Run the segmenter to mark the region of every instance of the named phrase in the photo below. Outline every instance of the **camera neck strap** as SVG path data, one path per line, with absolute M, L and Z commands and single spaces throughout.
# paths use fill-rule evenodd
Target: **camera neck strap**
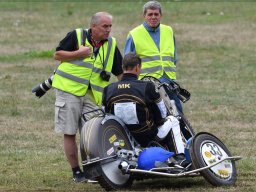
M 88 33 L 86 29 L 85 31 L 82 27 L 80 30 L 81 30 L 81 45 L 85 46 L 85 43 L 87 36 Z
M 103 63 L 103 70 L 105 71 L 108 61 L 110 53 L 112 46 L 112 38 L 110 37 L 108 37 L 108 44 L 106 58 L 104 59 L 103 57 L 104 62 Z
M 97 49 L 98 52 L 101 47 L 103 50 L 103 61 L 102 63 L 103 67 L 103 71 L 105 71 L 107 66 L 108 61 L 112 46 L 112 38 L 110 37 L 109 36 L 107 40 L 104 40 L 108 42 L 108 44 L 106 56 L 106 58 L 104 58 L 105 54 L 104 56 L 104 49 L 103 47 L 105 42 L 102 42 L 101 46 L 98 48 Z M 91 32 L 86 30 L 85 30 L 81 28 L 81 44 L 85 46 L 85 43 L 87 36 L 88 38 L 88 40 L 92 41 L 92 37 L 88 37 L 88 33 Z

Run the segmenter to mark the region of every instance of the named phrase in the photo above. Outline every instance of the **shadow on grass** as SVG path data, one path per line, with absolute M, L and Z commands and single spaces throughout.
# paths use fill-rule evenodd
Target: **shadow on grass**
M 204 181 L 203 177 L 189 177 L 185 178 L 163 178 L 147 179 L 136 181 L 133 184 L 130 190 L 131 191 L 154 191 L 158 190 L 159 191 L 163 190 L 170 191 L 181 191 L 185 189 L 193 188 L 193 189 L 197 188 L 201 188 L 206 186 L 208 184 Z

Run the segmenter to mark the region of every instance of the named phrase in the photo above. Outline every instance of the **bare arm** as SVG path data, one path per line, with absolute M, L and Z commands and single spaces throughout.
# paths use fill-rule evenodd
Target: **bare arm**
M 60 61 L 68 61 L 84 58 L 90 57 L 92 53 L 92 48 L 87 46 L 83 46 L 81 45 L 79 49 L 75 51 L 63 51 L 65 50 L 56 51 L 54 55 L 54 59 Z

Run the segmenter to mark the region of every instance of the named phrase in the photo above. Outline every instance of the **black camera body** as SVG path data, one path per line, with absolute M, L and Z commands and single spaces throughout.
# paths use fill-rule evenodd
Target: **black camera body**
M 100 74 L 101 79 L 105 81 L 109 81 L 111 76 L 109 74 L 108 75 L 106 71 L 102 71 Z
M 40 98 L 42 96 L 50 89 L 51 89 L 52 85 L 53 76 L 55 75 L 51 75 L 50 77 L 40 84 L 36 86 L 32 89 L 32 93 L 35 93 L 36 96 Z

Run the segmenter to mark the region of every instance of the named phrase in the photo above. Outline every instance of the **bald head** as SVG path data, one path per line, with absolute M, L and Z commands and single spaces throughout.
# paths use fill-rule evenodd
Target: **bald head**
M 90 26 L 95 25 L 99 25 L 101 23 L 102 19 L 106 18 L 110 18 L 108 19 L 112 20 L 112 15 L 106 12 L 98 12 L 96 13 L 92 16 Z
M 91 23 L 90 25 L 92 38 L 97 41 L 105 40 L 108 39 L 109 36 L 111 31 L 112 23 L 112 15 L 106 12 L 97 12 L 97 13 L 93 15 L 91 19 Z

